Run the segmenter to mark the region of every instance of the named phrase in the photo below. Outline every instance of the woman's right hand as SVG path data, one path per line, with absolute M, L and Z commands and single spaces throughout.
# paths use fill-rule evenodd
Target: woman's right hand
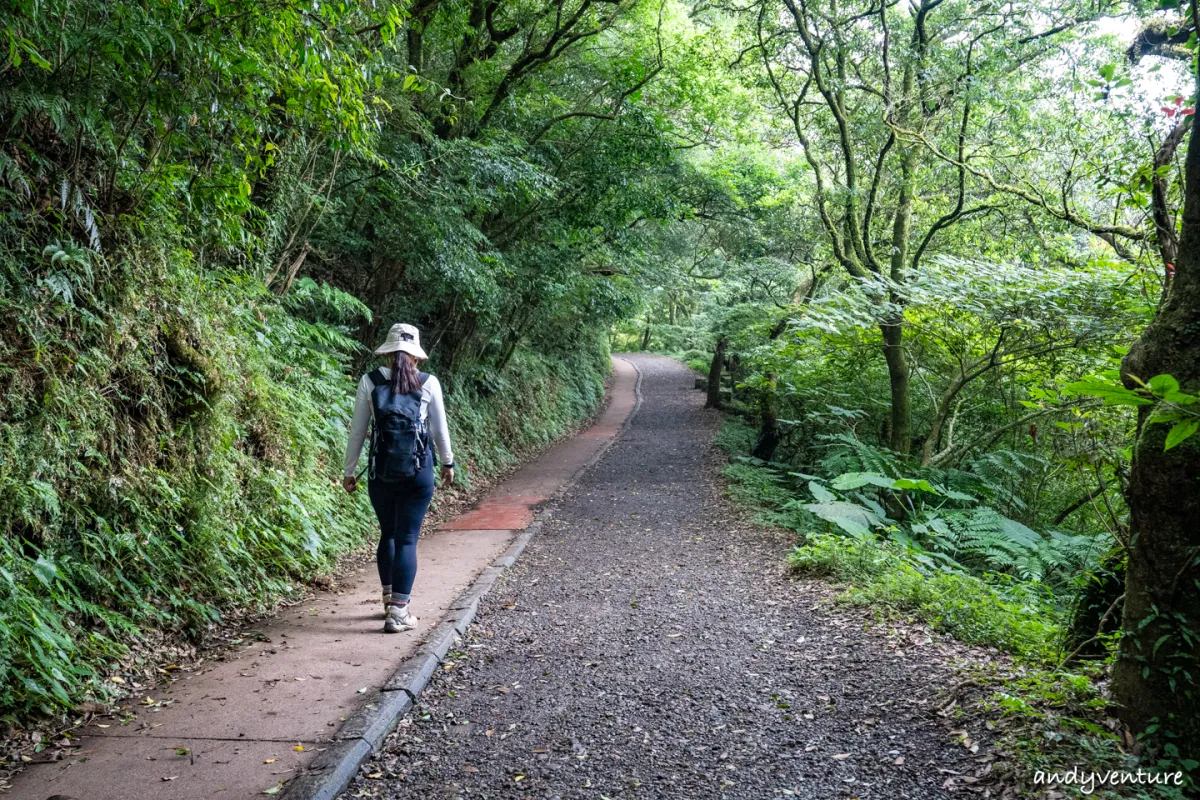
M 353 476 L 348 476 L 343 478 L 342 485 L 346 492 L 352 493 L 356 490 L 357 482 L 357 478 Z

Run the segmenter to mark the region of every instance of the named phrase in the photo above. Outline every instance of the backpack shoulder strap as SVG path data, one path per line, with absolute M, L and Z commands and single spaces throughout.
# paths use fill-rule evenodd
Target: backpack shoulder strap
M 420 408 L 420 419 L 422 426 L 426 425 L 428 412 L 426 403 L 423 398 Z M 431 377 L 431 374 L 426 372 L 418 372 L 419 380 L 423 391 L 426 384 Z
M 375 369 L 368 375 L 374 386 L 378 387 L 388 383 L 388 379 L 384 377 L 380 369 Z

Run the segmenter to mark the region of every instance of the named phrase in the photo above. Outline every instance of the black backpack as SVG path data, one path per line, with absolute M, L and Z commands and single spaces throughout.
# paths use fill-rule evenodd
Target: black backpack
M 373 384 L 372 399 L 374 421 L 370 455 L 370 477 L 385 482 L 394 482 L 415 476 L 423 467 L 428 447 L 428 432 L 420 417 L 422 391 L 405 394 L 393 393 L 389 380 L 377 369 L 368 374 Z M 419 374 L 422 387 L 429 376 L 423 372 Z

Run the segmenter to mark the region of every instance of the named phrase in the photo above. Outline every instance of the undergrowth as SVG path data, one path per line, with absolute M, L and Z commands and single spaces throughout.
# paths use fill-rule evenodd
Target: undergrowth
M 814 534 L 790 553 L 789 563 L 796 573 L 829 578 L 848 585 L 840 600 L 851 604 L 881 606 L 909 614 L 937 630 L 945 632 L 964 643 L 992 646 L 1036 662 L 1048 662 L 1056 652 L 1061 628 L 1036 599 L 1018 598 L 1011 592 L 973 576 L 922 569 L 902 552 L 874 541 L 857 541 L 834 535 Z
M 1111 702 L 1105 692 L 1107 663 L 1082 661 L 1065 668 L 1041 668 L 1019 665 L 1015 668 L 967 668 L 966 674 L 991 692 L 977 702 L 972 712 L 985 716 L 993 730 L 996 750 L 1011 754 L 1011 763 L 1001 763 L 1001 772 L 1030 796 L 1045 796 L 1050 787 L 1038 782 L 1037 775 L 1072 773 L 1080 778 L 1115 771 L 1153 773 L 1156 784 L 1126 784 L 1115 790 L 1093 785 L 1092 791 L 1084 792 L 1085 784 L 1052 787 L 1067 795 L 1144 800 L 1179 800 L 1195 796 L 1194 764 L 1181 763 L 1178 752 L 1169 748 L 1156 756 L 1140 754 L 1140 747 L 1121 732 L 1121 726 L 1112 713 Z M 1179 786 L 1173 783 L 1182 766 Z

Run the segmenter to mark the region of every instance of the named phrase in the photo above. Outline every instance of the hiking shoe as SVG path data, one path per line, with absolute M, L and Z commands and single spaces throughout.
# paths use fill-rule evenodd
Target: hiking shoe
M 396 633 L 408 630 L 416 629 L 418 622 L 417 618 L 409 613 L 407 605 L 390 604 L 385 622 L 384 629 L 385 633 Z

